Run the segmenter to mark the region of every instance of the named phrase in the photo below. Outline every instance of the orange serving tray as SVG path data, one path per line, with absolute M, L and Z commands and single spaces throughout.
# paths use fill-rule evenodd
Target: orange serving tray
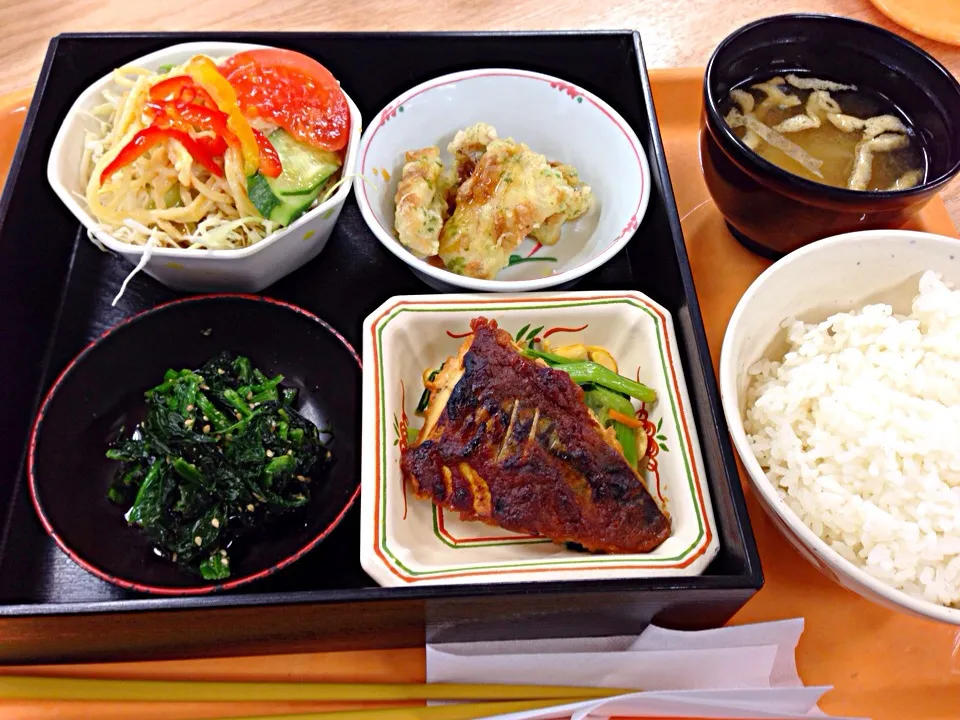
M 807 685 L 834 685 L 820 706 L 828 713 L 894 720 L 956 720 L 960 715 L 960 630 L 913 618 L 875 606 L 836 585 L 801 558 L 769 522 L 747 490 L 748 505 L 766 576 L 766 585 L 732 620 L 738 624 L 802 616 L 807 624 L 798 652 L 799 671 Z M 672 180 L 714 362 L 718 355 L 726 323 L 741 294 L 769 262 L 745 250 L 731 237 L 709 196 L 700 171 L 698 140 L 702 68 L 651 71 L 653 91 Z M 412 649 L 173 661 L 29 668 L 35 674 L 171 679 L 305 680 L 371 682 L 424 682 L 425 650 Z M 76 703 L 0 700 L 0 717 L 9 720 L 62 720 L 138 718 L 142 720 L 179 720 L 281 712 L 307 712 L 333 708 L 321 703 L 218 704 L 156 703 L 148 707 L 131 703 Z M 21 110 L 10 112 L 0 99 L 0 183 L 6 170 L 4 161 L 19 133 L 24 96 L 19 99 Z M 910 224 L 913 229 L 957 236 L 942 200 L 937 198 Z M 25 668 L 0 668 L 0 672 L 23 673 Z

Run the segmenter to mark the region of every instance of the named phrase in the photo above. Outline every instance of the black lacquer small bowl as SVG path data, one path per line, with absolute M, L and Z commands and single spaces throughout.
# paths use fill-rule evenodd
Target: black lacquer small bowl
M 887 30 L 852 19 L 832 16 L 795 14 L 765 18 L 737 30 L 719 45 L 708 62 L 704 82 L 700 140 L 701 160 L 708 190 L 736 237 L 751 250 L 774 259 L 816 240 L 851 231 L 902 226 L 960 171 L 960 84 L 945 67 L 917 46 Z M 880 92 L 904 113 L 928 150 L 928 167 L 924 182 L 910 189 L 895 191 L 861 191 L 834 187 L 808 180 L 783 170 L 748 148 L 724 121 L 722 112 L 730 89 L 748 79 L 806 71 L 817 77 L 859 85 Z
M 359 495 L 359 444 L 361 369 L 358 354 L 332 327 L 303 309 L 274 300 L 246 295 L 210 295 L 179 300 L 148 310 L 110 329 L 84 349 L 58 376 L 44 399 L 33 426 L 28 451 L 28 480 L 32 501 L 46 531 L 72 560 L 94 575 L 131 591 L 167 595 L 194 595 L 235 588 L 273 574 L 313 549 L 335 528 Z M 141 419 L 144 406 L 143 391 L 158 384 L 167 369 L 197 368 L 224 349 L 246 356 L 268 375 L 284 374 L 284 385 L 299 389 L 297 409 L 317 426 L 333 426 L 333 465 L 312 480 L 310 503 L 300 511 L 274 519 L 252 535 L 241 537 L 231 548 L 231 578 L 218 582 L 206 581 L 155 555 L 148 538 L 124 520 L 124 510 L 106 498 L 117 463 L 104 457 L 108 445 L 122 425 L 129 430 Z

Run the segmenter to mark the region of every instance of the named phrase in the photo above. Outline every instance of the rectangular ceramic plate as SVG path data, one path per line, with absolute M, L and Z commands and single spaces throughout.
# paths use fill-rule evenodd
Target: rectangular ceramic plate
M 0 206 L 0 336 L 0 376 L 6 380 L 0 418 L 0 558 L 0 661 L 109 659 L 419 645 L 425 640 L 466 640 L 636 633 L 651 620 L 678 627 L 708 627 L 723 623 L 762 585 L 762 573 L 719 400 L 637 33 L 454 34 L 190 33 L 61 36 L 52 41 Z M 513 67 L 555 75 L 583 87 L 611 104 L 634 129 L 649 160 L 653 184 L 648 211 L 626 250 L 581 280 L 576 291 L 640 290 L 671 313 L 703 459 L 719 543 L 718 555 L 699 576 L 446 585 L 424 584 L 382 588 L 363 570 L 359 562 L 360 510 L 358 505 L 315 551 L 282 572 L 242 590 L 201 598 L 154 598 L 128 593 L 98 580 L 69 561 L 45 535 L 24 490 L 21 458 L 40 392 L 85 344 L 116 322 L 178 295 L 145 276 L 135 277 L 117 307 L 110 303 L 129 268 L 123 260 L 97 250 L 47 185 L 44 171 L 54 136 L 71 104 L 94 80 L 123 63 L 174 44 L 201 40 L 258 43 L 294 49 L 316 57 L 333 72 L 367 118 L 408 88 L 431 78 L 469 68 Z M 370 234 L 351 195 L 321 256 L 265 291 L 268 295 L 298 304 L 323 318 L 360 349 L 363 320 L 390 297 L 432 292 Z
M 578 293 L 533 293 L 521 296 L 469 295 L 406 296 L 389 299 L 364 322 L 363 459 L 360 558 L 365 571 L 381 584 L 507 582 L 626 578 L 700 574 L 715 556 L 719 546 L 702 457 L 670 312 L 638 291 Z M 422 388 L 422 373 L 456 353 L 463 340 L 450 337 L 469 332 L 471 319 L 483 315 L 517 338 L 561 328 L 583 328 L 576 333 L 554 333 L 550 339 L 555 346 L 575 342 L 603 347 L 613 355 L 622 374 L 635 376 L 658 393 L 657 403 L 647 406 L 634 401 L 638 418 L 644 421 L 649 446 L 640 470 L 649 491 L 671 518 L 671 536 L 651 553 L 633 555 L 580 553 L 535 536 L 517 534 L 477 522 L 465 522 L 425 500 L 418 500 L 404 485 L 399 466 L 404 427 L 422 424 L 415 412 Z

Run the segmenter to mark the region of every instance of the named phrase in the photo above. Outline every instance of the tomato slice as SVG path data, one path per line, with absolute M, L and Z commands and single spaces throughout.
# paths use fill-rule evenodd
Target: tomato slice
M 334 152 L 343 149 L 347 144 L 350 128 L 349 111 L 345 97 L 333 75 L 320 63 L 300 53 L 281 49 L 256 49 L 236 54 L 225 61 L 219 68 L 235 89 L 241 109 L 248 117 L 261 117 L 275 122 L 302 142 Z

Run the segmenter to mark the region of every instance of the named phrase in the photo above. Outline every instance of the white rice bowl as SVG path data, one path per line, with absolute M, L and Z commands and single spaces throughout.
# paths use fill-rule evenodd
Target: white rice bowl
M 750 366 L 743 416 L 747 444 L 770 481 L 793 512 L 834 551 L 879 581 L 919 598 L 945 606 L 960 607 L 960 291 L 950 289 L 936 274 L 924 273 L 908 316 L 897 316 L 889 304 L 871 304 L 855 312 L 837 313 L 820 323 L 783 322 L 788 349 L 781 360 L 762 360 Z

